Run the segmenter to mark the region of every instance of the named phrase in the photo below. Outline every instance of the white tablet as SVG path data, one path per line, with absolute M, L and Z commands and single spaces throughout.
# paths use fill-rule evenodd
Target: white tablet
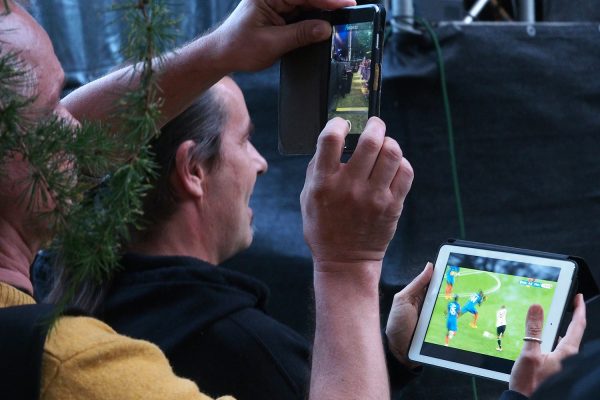
M 571 302 L 574 294 L 578 265 L 567 256 L 470 242 L 452 240 L 440 247 L 431 281 L 409 351 L 409 358 L 417 362 L 446 368 L 465 373 L 508 382 L 511 369 L 521 350 L 525 333 L 525 319 L 530 304 L 540 304 L 544 310 L 544 323 L 541 352 L 551 352 L 567 304 Z

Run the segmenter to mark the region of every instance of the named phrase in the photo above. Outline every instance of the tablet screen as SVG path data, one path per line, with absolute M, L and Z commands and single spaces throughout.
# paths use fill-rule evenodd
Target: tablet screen
M 510 374 L 511 368 L 521 351 L 525 329 L 525 319 L 530 305 L 539 304 L 543 307 L 545 317 L 544 338 L 555 335 L 575 267 L 571 261 L 548 259 L 474 249 L 458 252 L 462 248 L 454 246 L 442 246 L 452 250 L 441 251 L 436 264 L 436 271 L 427 295 L 429 305 L 424 306 L 423 312 L 415 336 L 421 336 L 422 344 L 418 354 L 427 358 L 445 360 L 453 363 L 497 372 L 501 374 Z M 571 270 L 563 273 L 563 283 L 559 285 L 562 270 L 561 263 Z M 545 325 L 551 319 L 551 327 Z M 559 316 L 547 317 L 557 313 L 557 309 Z M 498 379 L 498 376 L 488 376 Z
M 525 331 L 525 319 L 529 306 L 536 303 L 542 305 L 546 314 L 549 310 L 560 272 L 560 268 L 455 253 L 451 253 L 449 257 L 444 275 L 425 338 L 421 354 L 445 358 L 449 356 L 453 359 L 470 365 L 479 366 L 485 361 L 477 355 L 486 355 L 499 359 L 495 360 L 501 370 L 509 373 L 513 363 L 501 361 L 506 360 L 514 361 L 520 353 L 523 343 L 522 338 Z M 448 328 L 455 329 L 453 335 L 448 335 Z

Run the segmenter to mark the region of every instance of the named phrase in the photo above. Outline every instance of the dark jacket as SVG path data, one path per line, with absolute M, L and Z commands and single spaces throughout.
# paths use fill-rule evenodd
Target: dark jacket
M 533 394 L 529 399 L 534 400 L 591 400 L 600 398 L 600 341 L 597 340 L 586 344 L 581 353 L 564 361 L 562 371 L 546 380 Z M 519 400 L 528 398 L 511 391 L 507 391 L 502 395 L 501 400 Z
M 126 254 L 122 260 L 123 270 L 117 274 L 98 315 L 119 333 L 153 342 L 163 350 L 170 361 L 176 374 L 194 380 L 203 392 L 215 396 L 230 394 L 239 399 L 302 399 L 306 397 L 309 375 L 309 344 L 305 339 L 290 328 L 267 315 L 265 308 L 268 292 L 264 284 L 246 275 L 214 266 L 200 260 L 188 257 L 155 257 Z

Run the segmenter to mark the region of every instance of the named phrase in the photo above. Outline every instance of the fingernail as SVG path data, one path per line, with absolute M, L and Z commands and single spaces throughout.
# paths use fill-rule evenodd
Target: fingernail
M 312 32 L 315 39 L 316 40 L 324 40 L 328 38 L 331 34 L 331 29 L 328 23 L 324 22 L 317 22 L 313 28 Z
M 349 131 L 353 130 L 352 129 L 352 122 L 350 120 L 346 120 L 347 123 L 349 127 Z

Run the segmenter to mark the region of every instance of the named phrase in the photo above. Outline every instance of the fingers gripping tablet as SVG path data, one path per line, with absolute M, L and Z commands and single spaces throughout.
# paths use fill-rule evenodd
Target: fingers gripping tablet
M 508 382 L 511 369 L 526 341 L 540 343 L 542 352 L 551 352 L 566 305 L 570 303 L 575 288 L 577 264 L 566 256 L 470 242 L 452 241 L 440 247 L 432 279 L 409 351 L 409 356 L 411 360 L 471 374 Z M 532 304 L 539 304 L 544 312 L 545 318 L 541 339 L 524 336 L 527 311 Z

